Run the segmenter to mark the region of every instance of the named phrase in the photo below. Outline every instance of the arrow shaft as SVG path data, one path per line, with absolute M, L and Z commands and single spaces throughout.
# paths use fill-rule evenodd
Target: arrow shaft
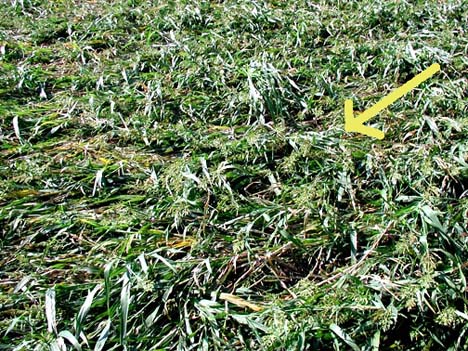
M 358 116 L 357 118 L 360 123 L 364 123 L 373 117 L 388 106 L 419 85 L 440 70 L 439 64 L 433 64 L 428 68 L 414 77 L 410 80 L 384 97 L 377 103 Z

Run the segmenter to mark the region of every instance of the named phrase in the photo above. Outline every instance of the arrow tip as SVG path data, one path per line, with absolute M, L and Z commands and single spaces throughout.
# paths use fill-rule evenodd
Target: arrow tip
M 364 125 L 362 120 L 358 118 L 354 117 L 353 104 L 352 100 L 348 99 L 349 100 L 345 100 L 344 108 L 345 120 L 345 132 L 355 132 L 367 135 L 376 138 L 380 140 L 384 139 L 385 134 L 381 131 L 375 128 Z

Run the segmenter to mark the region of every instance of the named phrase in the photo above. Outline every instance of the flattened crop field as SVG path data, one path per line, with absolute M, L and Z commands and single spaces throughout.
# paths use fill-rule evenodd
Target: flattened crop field
M 466 350 L 468 346 L 468 5 L 466 0 L 389 0 L 254 0 L 82 1 L 0 0 L 0 350 L 139 350 L 292 350 Z M 385 133 L 382 140 L 345 129 L 344 102 L 351 99 L 356 117 L 435 63 L 440 70 L 364 123 Z

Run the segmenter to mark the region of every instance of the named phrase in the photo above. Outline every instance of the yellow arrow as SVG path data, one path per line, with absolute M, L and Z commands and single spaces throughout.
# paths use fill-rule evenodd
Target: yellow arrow
M 431 66 L 411 79 L 400 87 L 396 89 L 382 99 L 370 108 L 365 111 L 358 116 L 354 117 L 352 100 L 345 100 L 344 108 L 345 118 L 345 132 L 358 132 L 379 139 L 383 139 L 385 134 L 381 131 L 375 128 L 363 125 L 367 121 L 391 104 L 416 87 L 440 70 L 440 64 L 432 64 Z

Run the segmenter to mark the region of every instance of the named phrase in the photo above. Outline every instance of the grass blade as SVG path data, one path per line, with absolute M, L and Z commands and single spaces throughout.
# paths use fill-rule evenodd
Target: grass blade
M 53 333 L 57 334 L 56 317 L 55 296 L 55 291 L 52 287 L 52 289 L 48 289 L 46 292 L 45 301 L 45 310 L 47 322 L 47 329 L 49 333 Z

